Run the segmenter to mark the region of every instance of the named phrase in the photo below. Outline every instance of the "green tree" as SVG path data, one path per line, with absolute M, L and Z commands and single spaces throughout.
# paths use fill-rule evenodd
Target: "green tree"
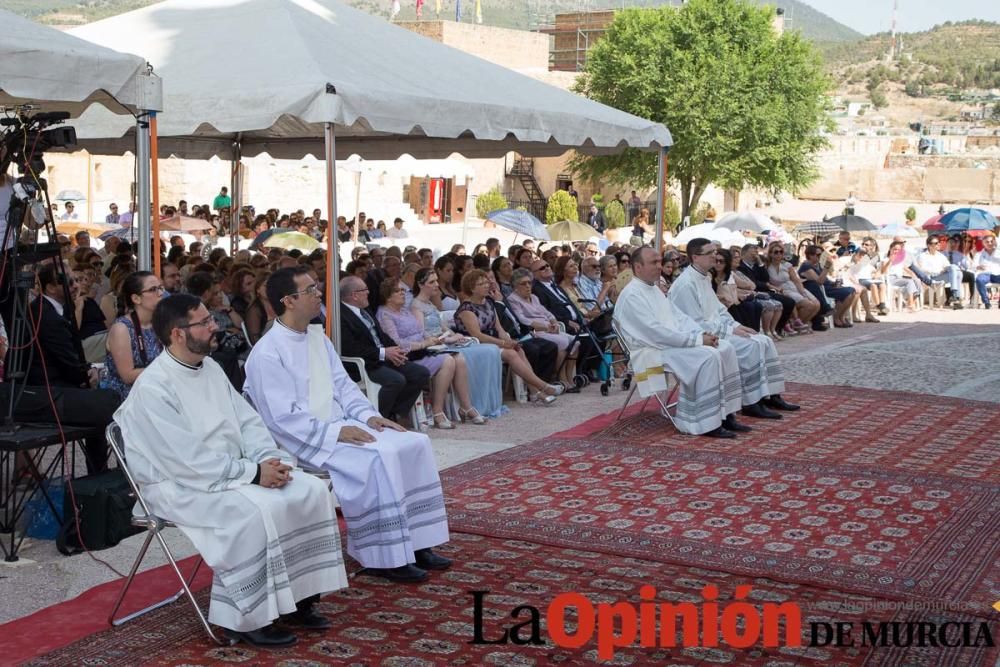
M 878 88 L 871 91 L 869 95 L 872 105 L 876 109 L 880 109 L 888 106 L 888 99 L 884 91 Z
M 917 216 L 917 211 L 912 205 L 905 211 L 904 216 L 906 221 L 911 222 L 915 220 Z
M 625 226 L 625 212 L 623 204 L 613 200 L 605 206 L 604 213 L 607 223 L 607 227 L 613 229 L 620 228 Z
M 478 218 L 485 218 L 489 212 L 508 207 L 508 203 L 498 187 L 494 187 L 478 197 L 476 201 L 476 210 Z
M 664 218 L 664 226 L 665 230 L 673 231 L 679 226 L 682 219 L 680 208 L 674 197 L 668 195 L 666 202 L 666 208 Z
M 1000 121 L 1000 102 L 997 102 L 993 107 L 991 112 L 991 116 L 992 120 L 996 121 Z
M 567 220 L 577 222 L 579 221 L 579 216 L 577 204 L 577 200 L 564 190 L 558 190 L 549 198 L 546 211 L 546 224 Z
M 605 104 L 667 125 L 675 141 L 669 155 L 669 177 L 680 185 L 682 215 L 688 215 L 711 183 L 736 190 L 753 187 L 775 192 L 783 190 L 797 191 L 817 178 L 815 154 L 827 144 L 818 131 L 828 124 L 824 94 L 830 84 L 823 71 L 818 53 L 793 30 L 778 36 L 771 26 L 772 10 L 759 8 L 743 0 L 692 0 L 680 8 L 628 9 L 618 12 L 605 35 L 589 52 L 586 69 L 575 90 Z M 576 157 L 571 168 L 582 177 L 616 184 L 653 188 L 657 179 L 656 155 L 629 148 L 616 156 Z

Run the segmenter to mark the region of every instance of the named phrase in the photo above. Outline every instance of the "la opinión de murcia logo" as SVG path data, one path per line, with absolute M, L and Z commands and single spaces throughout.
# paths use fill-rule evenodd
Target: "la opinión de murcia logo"
M 656 590 L 651 584 L 639 588 L 640 602 L 592 603 L 584 594 L 569 592 L 558 594 L 545 609 L 546 628 L 550 641 L 561 648 L 578 649 L 595 642 L 600 660 L 613 660 L 616 649 L 637 646 L 645 648 L 702 647 L 748 648 L 757 644 L 767 648 L 803 646 L 802 615 L 800 604 L 793 602 L 754 604 L 746 601 L 752 590 L 750 585 L 737 585 L 732 599 L 720 603 L 718 586 L 706 585 L 701 590 L 702 602 L 665 602 L 655 600 Z M 938 647 L 991 647 L 995 645 L 988 621 L 934 623 L 930 622 L 833 622 L 815 621 L 809 623 L 809 646 Z M 516 607 L 508 614 L 513 624 L 497 624 L 487 628 L 483 621 L 490 590 L 471 591 L 474 619 L 472 644 L 544 645 L 540 609 L 529 604 Z

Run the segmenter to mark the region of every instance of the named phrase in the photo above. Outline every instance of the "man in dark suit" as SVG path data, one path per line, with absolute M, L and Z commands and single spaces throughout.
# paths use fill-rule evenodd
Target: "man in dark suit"
M 599 233 L 603 233 L 606 228 L 606 220 L 604 215 L 595 204 L 592 203 L 588 217 L 587 223 Z
M 120 396 L 111 389 L 97 389 L 99 374 L 85 361 L 81 341 L 75 325 L 70 319 L 74 311 L 72 303 L 66 303 L 64 278 L 51 263 L 38 271 L 40 294 L 29 306 L 27 333 L 37 332 L 30 349 L 25 351 L 31 360 L 26 372 L 24 390 L 15 406 L 14 418 L 21 421 L 38 422 L 56 422 L 56 415 L 61 424 L 100 427 L 100 435 L 86 440 L 85 447 L 88 471 L 92 473 L 106 468 L 108 453 L 104 432 L 120 402 Z M 0 402 L 8 402 L 10 385 L 5 383 L 0 391 Z M 29 341 L 17 341 L 20 346 Z
M 560 322 L 564 324 L 567 334 L 576 335 L 585 325 L 584 318 L 568 295 L 555 281 L 552 267 L 544 260 L 535 260 L 531 265 L 533 277 L 532 293 L 539 299 L 540 304 L 548 310 Z M 596 369 L 601 360 L 589 336 L 581 338 L 578 367 L 584 373 Z
M 341 302 L 341 312 L 342 356 L 364 358 L 366 372 L 373 381 L 381 385 L 378 409 L 384 417 L 392 419 L 408 415 L 419 394 L 428 383 L 430 376 L 425 367 L 407 360 L 407 353 L 397 346 L 393 340 L 385 334 L 368 310 L 369 300 L 369 289 L 363 280 L 349 275 L 340 282 Z M 353 379 L 357 380 L 357 373 L 353 365 L 345 365 Z
M 745 244 L 741 251 L 741 262 L 737 270 L 742 274 L 754 281 L 757 291 L 767 294 L 782 305 L 782 313 L 776 325 L 776 329 L 780 334 L 788 322 L 796 304 L 793 299 L 773 290 L 770 285 L 770 277 L 766 268 L 758 260 L 759 247 L 754 244 Z

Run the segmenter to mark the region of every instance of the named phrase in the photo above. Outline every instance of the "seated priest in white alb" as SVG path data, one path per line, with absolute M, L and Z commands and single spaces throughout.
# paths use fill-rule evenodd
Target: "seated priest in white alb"
M 640 395 L 646 397 L 667 389 L 665 370 L 672 372 L 681 384 L 674 424 L 683 433 L 733 439 L 734 433 L 751 430 L 736 421 L 734 412 L 741 408 L 741 392 L 739 366 L 733 347 L 713 334 L 703 332 L 700 326 L 670 303 L 658 286 L 662 262 L 655 249 L 642 247 L 632 253 L 631 264 L 634 277 L 620 293 L 613 316 L 619 332 L 629 348 L 631 365 Z
M 208 356 L 216 345 L 216 321 L 199 298 L 185 294 L 167 297 L 156 306 L 151 323 L 165 350 L 141 373 L 124 404 L 114 414 L 124 436 L 126 459 L 153 513 L 176 524 L 192 542 L 214 574 L 208 620 L 225 628 L 229 637 L 263 647 L 282 647 L 295 643 L 296 635 L 270 624 L 277 619 L 316 631 L 331 627 L 329 621 L 311 610 L 320 593 L 347 587 L 333 498 L 323 481 L 295 469 L 293 458 L 278 448 L 258 414 L 234 389 L 221 367 Z
M 441 485 L 428 436 L 407 430 L 380 415 L 346 372 L 335 349 L 318 325 L 308 326 L 320 311 L 321 297 L 314 280 L 304 268 L 290 267 L 274 272 L 266 283 L 266 294 L 277 315 L 274 327 L 254 346 L 246 365 L 247 380 L 244 389 L 278 443 L 309 467 L 327 470 L 347 524 L 347 552 L 372 574 L 398 582 L 418 582 L 428 579 L 428 570 L 446 570 L 452 562 L 434 553 L 431 548 L 449 541 L 449 532 Z
M 713 287 L 710 271 L 715 265 L 719 245 L 707 239 L 695 238 L 686 245 L 690 264 L 672 284 L 667 299 L 700 325 L 703 330 L 731 343 L 736 350 L 741 376 L 743 403 L 742 414 L 757 418 L 780 419 L 782 415 L 771 410 L 796 411 L 799 406 L 788 403 L 780 395 L 784 390 L 784 375 L 773 339 L 737 323 L 719 300 Z

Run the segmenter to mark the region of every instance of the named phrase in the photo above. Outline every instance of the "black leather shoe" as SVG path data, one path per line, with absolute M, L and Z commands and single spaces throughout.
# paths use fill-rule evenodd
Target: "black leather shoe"
M 727 430 L 735 433 L 746 432 L 751 432 L 753 428 L 737 422 L 734 415 L 728 415 L 722 424 L 722 427 Z
M 783 399 L 780 395 L 772 395 L 771 397 L 763 399 L 762 403 L 768 408 L 785 411 L 797 411 L 801 409 L 799 405 L 789 403 Z
M 724 428 L 720 426 L 702 435 L 706 437 L 716 438 L 723 439 L 733 439 L 736 437 L 735 433 Z
M 425 549 L 417 550 L 415 554 L 416 565 L 420 568 L 426 570 L 446 570 L 451 567 L 452 561 L 449 559 L 434 553 L 429 547 Z
M 775 420 L 782 419 L 782 415 L 767 409 L 759 402 L 752 405 L 743 407 L 741 411 L 741 415 L 763 419 L 773 419 Z
M 430 577 L 427 571 L 412 564 L 407 565 L 394 568 L 367 568 L 365 573 L 384 578 L 397 583 L 419 583 L 427 580 Z
M 314 612 L 311 607 L 306 609 L 301 609 L 293 613 L 281 617 L 284 622 L 310 630 L 323 631 L 331 628 L 332 624 L 327 618 Z
M 273 625 L 269 625 L 262 628 L 251 631 L 240 632 L 228 629 L 225 630 L 226 636 L 238 642 L 243 641 L 259 648 L 284 648 L 295 644 L 297 640 L 296 636 L 290 632 L 277 628 Z

